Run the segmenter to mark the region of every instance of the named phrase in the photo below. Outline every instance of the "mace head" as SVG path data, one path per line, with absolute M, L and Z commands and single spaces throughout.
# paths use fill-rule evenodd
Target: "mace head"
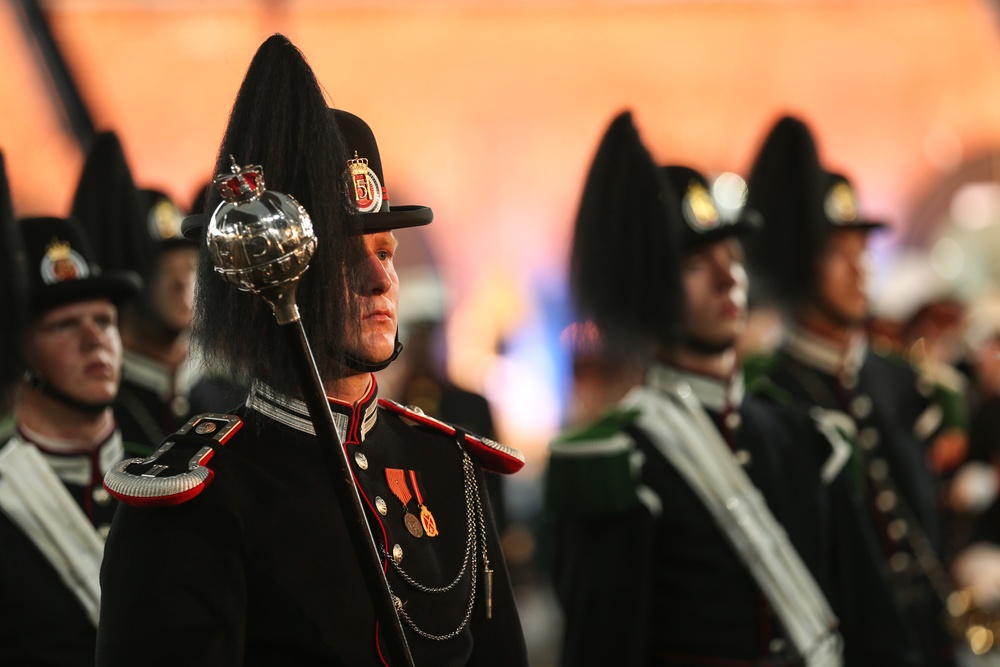
M 280 323 L 298 320 L 298 313 L 294 301 L 295 285 L 308 266 L 316 247 L 317 241 L 309 214 L 295 199 L 288 195 L 265 189 L 263 171 L 257 164 L 241 168 L 232 157 L 231 174 L 220 174 L 213 179 L 224 200 L 212 214 L 206 236 L 206 244 L 216 271 L 226 280 L 242 289 L 261 295 L 271 304 Z

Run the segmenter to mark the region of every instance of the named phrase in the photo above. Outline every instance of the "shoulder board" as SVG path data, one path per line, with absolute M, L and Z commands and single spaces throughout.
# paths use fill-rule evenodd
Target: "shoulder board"
M 616 408 L 589 425 L 563 434 L 550 443 L 550 459 L 546 472 L 544 488 L 544 502 L 546 510 L 559 514 L 583 516 L 609 515 L 629 510 L 639 503 L 636 463 L 636 450 L 633 438 L 625 430 L 639 418 L 640 410 Z
M 200 494 L 213 478 L 215 473 L 206 466 L 218 447 L 223 445 L 242 427 L 243 421 L 234 415 L 209 413 L 195 416 L 166 440 L 150 457 L 126 459 L 114 466 L 105 476 L 104 485 L 110 494 L 126 504 L 142 507 L 161 507 L 181 504 Z
M 518 472 L 525 465 L 525 457 L 519 450 L 503 445 L 491 439 L 464 432 L 463 445 L 484 468 L 492 472 L 510 474 Z M 419 408 L 404 406 L 393 401 L 380 398 L 378 402 L 380 406 L 398 415 L 403 419 L 417 425 L 431 428 L 453 436 L 459 431 L 454 426 L 426 415 Z

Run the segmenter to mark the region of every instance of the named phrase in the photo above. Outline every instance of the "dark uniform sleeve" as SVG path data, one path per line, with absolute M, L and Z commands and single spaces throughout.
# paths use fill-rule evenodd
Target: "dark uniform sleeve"
M 560 518 L 556 520 L 553 559 L 553 584 L 564 615 L 564 635 L 561 665 L 569 667 L 620 665 L 648 665 L 649 629 L 652 573 L 649 555 L 652 551 L 652 519 L 644 507 L 638 507 L 625 514 L 603 517 Z
M 97 648 L 97 664 L 101 667 L 211 666 L 220 667 L 244 665 L 246 594 L 241 534 L 232 516 L 197 500 L 179 506 L 166 508 L 137 508 L 126 505 L 120 506 L 107 541 L 101 576 L 102 605 Z

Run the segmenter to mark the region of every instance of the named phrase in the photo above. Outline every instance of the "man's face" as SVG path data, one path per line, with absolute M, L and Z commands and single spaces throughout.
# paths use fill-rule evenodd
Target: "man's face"
M 352 282 L 356 285 L 354 295 L 360 315 L 360 328 L 348 334 L 348 352 L 363 361 L 375 363 L 388 359 L 394 352 L 397 327 L 397 311 L 399 296 L 399 280 L 392 261 L 397 247 L 397 240 L 391 231 L 363 235 L 364 257 L 353 268 Z
M 177 247 L 159 254 L 157 271 L 150 285 L 148 296 L 151 308 L 162 325 L 177 334 L 185 330 L 190 326 L 193 309 L 195 281 L 198 254 L 196 247 Z
M 747 276 L 743 266 L 742 248 L 736 239 L 729 238 L 696 249 L 684 255 L 681 262 L 685 301 L 685 333 L 689 343 L 705 350 L 720 353 L 731 347 L 745 328 L 747 303 Z
M 867 251 L 867 229 L 840 229 L 830 233 L 824 250 L 818 261 L 818 308 L 839 325 L 856 326 L 863 323 L 868 313 L 867 287 L 869 271 L 869 259 Z
M 82 402 L 92 404 L 110 403 L 118 393 L 122 361 L 122 346 L 117 326 L 117 312 L 115 306 L 107 299 L 95 299 L 60 306 L 47 310 L 35 319 L 27 332 L 26 353 L 29 366 L 57 389 Z

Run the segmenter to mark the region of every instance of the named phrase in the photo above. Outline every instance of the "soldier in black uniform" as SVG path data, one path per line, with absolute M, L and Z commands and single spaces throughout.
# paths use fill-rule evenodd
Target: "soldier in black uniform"
M 111 407 L 120 382 L 122 349 L 117 327 L 117 305 L 140 289 L 138 275 L 112 272 L 100 273 L 77 223 L 60 218 L 30 218 L 18 222 L 26 261 L 27 328 L 21 333 L 23 376 L 16 388 L 14 406 L 15 434 L 0 445 L 0 665 L 93 666 L 100 602 L 99 571 L 105 539 L 117 503 L 102 486 L 103 474 L 125 456 Z M 10 216 L 0 211 L 0 223 L 9 231 L 14 226 Z
M 892 628 L 873 645 L 847 636 L 847 663 L 843 661 L 834 615 L 823 592 L 840 583 L 827 560 L 847 547 L 830 522 L 828 485 L 842 475 L 844 459 L 833 451 L 806 413 L 786 408 L 764 396 L 744 396 L 733 346 L 746 321 L 746 285 L 738 236 L 752 227 L 749 214 L 734 223 L 721 220 L 703 176 L 685 167 L 655 168 L 626 114 L 616 118 L 598 150 L 584 192 L 575 232 L 571 278 L 578 303 L 612 341 L 652 345 L 654 356 L 642 385 L 633 389 L 616 408 L 591 425 L 553 441 L 545 497 L 556 518 L 554 583 L 567 621 L 562 660 L 565 665 L 807 665 L 868 664 L 912 664 Z M 761 563 L 781 563 L 776 574 Z M 764 558 L 754 545 L 766 544 Z
M 748 267 L 753 284 L 761 288 L 757 297 L 782 306 L 786 315 L 786 336 L 774 357 L 761 365 L 763 383 L 801 405 L 818 406 L 842 414 L 843 429 L 854 447 L 855 493 L 865 501 L 866 517 L 878 535 L 884 562 L 891 572 L 898 604 L 908 612 L 906 618 L 921 640 L 924 665 L 951 665 L 951 649 L 941 621 L 943 586 L 947 586 L 945 570 L 927 566 L 937 560 L 940 532 L 935 484 L 926 459 L 931 436 L 941 428 L 940 411 L 934 408 L 933 387 L 923 381 L 908 363 L 881 356 L 868 348 L 864 329 L 868 313 L 866 249 L 869 233 L 885 225 L 862 219 L 850 181 L 821 167 L 810 129 L 798 119 L 783 116 L 771 130 L 757 156 L 749 178 L 748 205 L 762 212 L 766 222 L 761 233 L 747 243 Z
M 153 452 L 165 436 L 180 428 L 193 414 L 229 410 L 242 402 L 247 392 L 222 379 L 207 375 L 197 355 L 191 355 L 189 341 L 198 253 L 196 243 L 181 234 L 182 212 L 166 193 L 152 189 L 136 189 L 118 137 L 112 132 L 99 133 L 88 155 L 74 199 L 73 215 L 85 225 L 91 238 L 101 238 L 97 251 L 102 266 L 133 270 L 143 275 L 145 288 L 140 297 L 131 301 L 121 312 L 120 327 L 125 352 L 122 385 L 113 409 L 130 456 L 145 456 Z
M 221 281 L 202 256 L 194 333 L 212 359 L 253 383 L 249 399 L 232 415 L 196 416 L 161 456 L 122 464 L 105 482 L 124 501 L 109 537 L 102 577 L 104 596 L 97 657 L 99 665 L 388 665 L 385 620 L 377 618 L 335 489 L 325 469 L 318 440 L 293 365 L 294 358 L 267 305 Z M 251 63 L 233 109 L 216 172 L 227 172 L 231 154 L 241 164 L 260 164 L 270 190 L 289 193 L 308 211 L 319 244 L 297 291 L 302 319 L 390 587 L 403 620 L 404 631 L 415 665 L 526 665 L 526 649 L 483 479 L 484 470 L 514 472 L 524 464 L 521 453 L 379 398 L 374 374 L 397 356 L 396 313 L 399 286 L 392 258 L 397 244 L 391 229 L 429 223 L 433 214 L 427 207 L 390 205 L 378 150 L 369 126 L 352 114 L 328 107 L 311 69 L 293 45 L 277 34 L 263 44 Z

